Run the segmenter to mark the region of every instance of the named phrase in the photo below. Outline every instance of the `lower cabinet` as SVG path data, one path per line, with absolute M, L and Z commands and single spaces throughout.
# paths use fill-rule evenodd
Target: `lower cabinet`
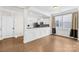
M 24 33 L 24 42 L 28 42 L 32 40 L 33 38 L 33 36 L 34 34 L 32 29 L 27 29 Z
M 40 38 L 51 34 L 50 29 L 49 27 L 46 27 L 42 28 L 38 28 L 26 29 L 24 35 L 24 43 L 26 43 Z

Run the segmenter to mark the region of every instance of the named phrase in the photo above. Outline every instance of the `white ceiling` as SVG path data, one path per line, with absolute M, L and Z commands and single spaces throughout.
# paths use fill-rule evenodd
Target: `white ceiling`
M 79 8 L 78 6 L 6 6 L 8 7 L 3 7 L 6 8 L 15 10 L 19 11 L 17 10 L 21 10 L 26 9 L 31 10 L 35 12 L 40 14 L 41 15 L 51 16 L 53 14 L 59 13 L 69 10 L 77 8 Z
M 62 12 L 73 9 L 78 8 L 78 6 L 59 6 L 55 7 L 51 6 L 33 6 L 35 7 L 31 7 L 31 9 L 35 9 L 39 11 L 44 14 L 48 15 L 49 16 L 52 14 L 54 14 Z

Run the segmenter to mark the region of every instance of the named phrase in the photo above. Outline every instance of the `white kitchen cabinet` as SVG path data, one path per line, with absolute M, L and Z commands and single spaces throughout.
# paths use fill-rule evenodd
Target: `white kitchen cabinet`
M 40 29 L 39 28 L 35 28 L 34 31 L 34 39 L 40 38 L 41 34 Z
M 50 34 L 50 28 L 46 27 L 48 28 L 41 28 L 41 32 L 40 30 L 41 35 L 39 36 L 43 37 L 46 36 Z
M 50 29 L 50 27 L 41 27 L 43 28 L 38 28 L 26 29 L 24 33 L 24 43 L 25 43 L 38 39 L 51 34 Z
M 46 36 L 47 35 L 51 34 L 51 28 L 50 27 L 44 30 L 46 30 L 44 33 L 46 32 Z
M 34 38 L 34 29 L 26 29 L 24 35 L 24 43 L 27 42 L 32 41 Z
M 39 28 L 37 34 L 37 38 L 42 38 L 43 37 L 51 34 L 50 29 L 49 27 L 42 27 L 44 28 Z

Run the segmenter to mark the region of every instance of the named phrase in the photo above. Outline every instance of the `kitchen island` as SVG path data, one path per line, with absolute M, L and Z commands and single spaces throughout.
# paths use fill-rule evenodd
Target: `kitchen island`
M 38 39 L 51 34 L 51 28 L 47 26 L 48 27 L 37 27 L 31 28 L 27 28 L 24 33 L 24 43 L 25 43 Z

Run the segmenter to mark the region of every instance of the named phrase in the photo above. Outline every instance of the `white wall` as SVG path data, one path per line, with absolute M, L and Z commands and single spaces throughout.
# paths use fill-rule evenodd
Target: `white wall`
M 19 14 L 21 13 L 15 15 L 15 35 L 18 36 L 23 36 L 23 14 Z

